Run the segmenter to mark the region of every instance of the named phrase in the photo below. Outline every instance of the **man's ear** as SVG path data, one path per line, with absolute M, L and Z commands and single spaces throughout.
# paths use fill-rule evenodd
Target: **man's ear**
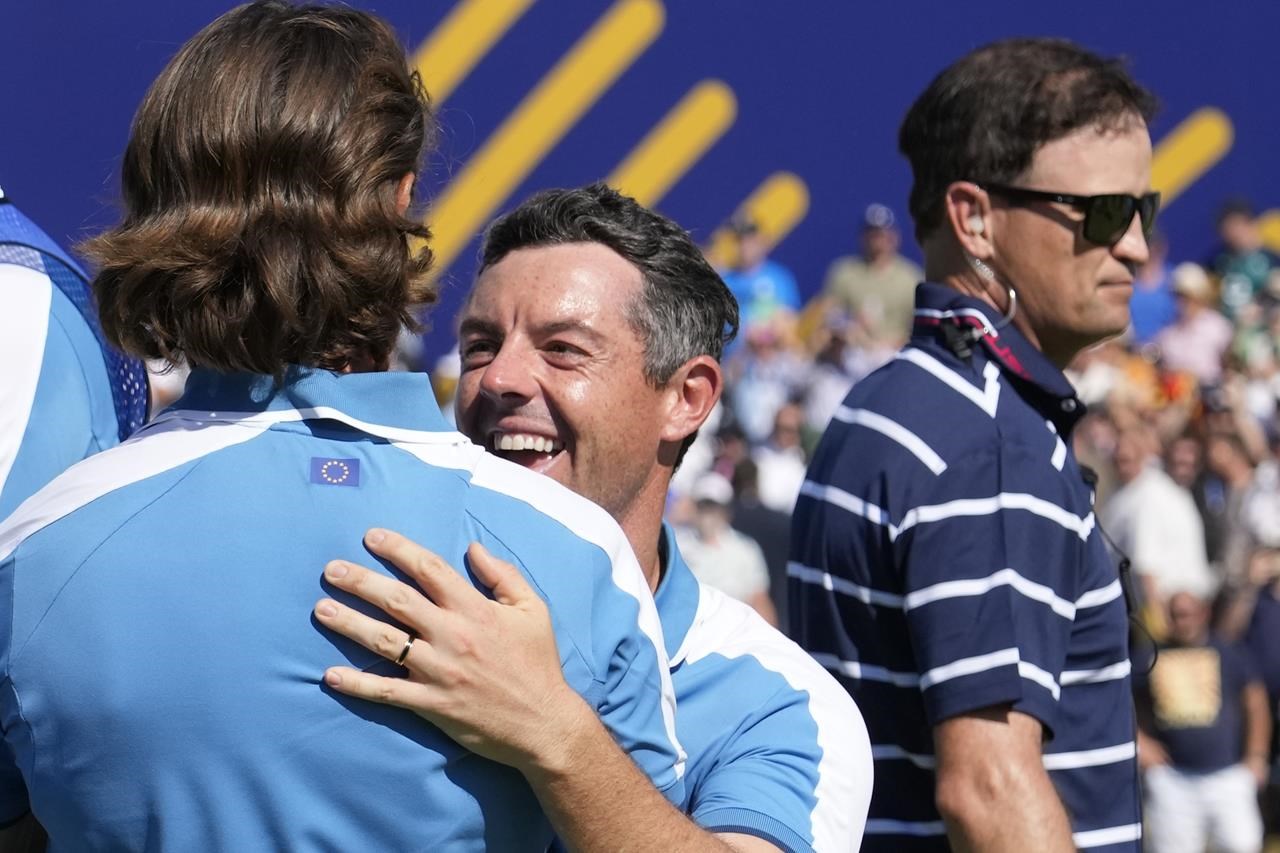
M 678 444 L 701 427 L 719 400 L 723 389 L 723 377 L 719 363 L 709 355 L 700 355 L 688 361 L 679 368 L 667 383 L 667 396 L 668 416 L 661 433 L 661 440 Z
M 416 177 L 413 172 L 407 172 L 400 180 L 397 186 L 396 195 L 396 210 L 401 216 L 405 215 L 411 202 L 414 183 Z
M 993 253 L 993 220 L 989 195 L 976 184 L 968 181 L 957 181 L 948 186 L 944 198 L 944 219 L 943 226 L 951 231 L 960 247 L 969 255 L 980 260 L 989 260 Z

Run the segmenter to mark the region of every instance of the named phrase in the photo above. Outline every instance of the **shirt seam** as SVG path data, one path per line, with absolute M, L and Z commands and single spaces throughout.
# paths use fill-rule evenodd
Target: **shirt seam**
M 170 485 L 125 518 L 84 557 L 54 595 L 48 606 L 33 626 L 19 650 L 10 652 L 5 678 L 12 690 L 19 718 L 26 727 L 30 737 L 32 760 L 32 777 L 27 783 L 28 803 L 32 799 L 38 748 L 35 728 L 22 710 L 22 702 L 18 686 L 11 676 L 16 657 L 20 656 L 40 628 L 66 588 L 72 583 L 79 572 L 92 556 L 119 533 L 121 529 L 180 484 L 212 454 L 208 454 L 198 460 L 181 476 Z M 13 564 L 15 579 L 18 559 L 15 549 Z M 10 622 L 12 632 L 12 618 Z
M 550 602 L 551 598 L 543 588 L 534 574 L 520 555 L 519 551 L 507 543 L 505 539 L 489 527 L 469 506 L 465 511 L 468 518 L 509 552 L 524 570 L 522 574 L 545 602 Z M 585 654 L 576 641 L 569 637 L 570 643 L 575 653 L 586 665 L 594 683 L 602 686 L 606 683 L 594 670 L 591 657 Z M 598 706 L 594 701 L 591 706 L 598 710 Z

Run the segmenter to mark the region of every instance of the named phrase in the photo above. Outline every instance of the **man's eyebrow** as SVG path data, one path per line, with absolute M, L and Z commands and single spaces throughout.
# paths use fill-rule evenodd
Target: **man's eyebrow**
M 483 335 L 491 337 L 501 337 L 502 331 L 498 324 L 479 318 L 469 317 L 463 319 L 459 325 L 458 336 Z
M 561 319 L 536 326 L 534 331 L 541 336 L 548 336 L 565 333 L 574 333 L 583 335 L 595 341 L 603 341 L 603 336 L 590 324 L 584 321 L 576 319 Z

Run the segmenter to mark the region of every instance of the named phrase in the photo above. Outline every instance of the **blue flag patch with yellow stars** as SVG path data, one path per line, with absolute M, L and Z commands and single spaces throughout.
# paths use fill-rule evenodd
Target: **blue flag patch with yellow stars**
M 324 485 L 359 486 L 360 482 L 360 465 L 358 459 L 343 459 L 323 457 L 312 457 L 311 462 L 311 483 Z

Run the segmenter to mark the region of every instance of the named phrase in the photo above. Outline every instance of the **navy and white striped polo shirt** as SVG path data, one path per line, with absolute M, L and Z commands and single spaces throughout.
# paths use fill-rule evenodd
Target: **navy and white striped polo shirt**
M 1070 816 L 1076 845 L 1082 849 L 1139 850 L 1141 826 L 1125 605 L 1121 583 L 1095 522 L 1091 491 L 1066 441 L 1083 410 L 1066 378 L 1012 326 L 997 329 L 998 316 L 989 305 L 927 282 L 918 288 L 915 334 L 895 359 L 853 388 L 818 446 L 794 516 L 790 573 L 791 622 L 796 639 L 845 683 L 865 716 L 875 760 L 875 783 L 863 850 L 946 850 L 945 828 L 935 807 L 932 728 L 946 718 L 1005 703 L 1042 721 L 1047 733 L 1044 762 Z M 969 347 L 956 340 L 960 329 L 975 329 L 981 341 Z

